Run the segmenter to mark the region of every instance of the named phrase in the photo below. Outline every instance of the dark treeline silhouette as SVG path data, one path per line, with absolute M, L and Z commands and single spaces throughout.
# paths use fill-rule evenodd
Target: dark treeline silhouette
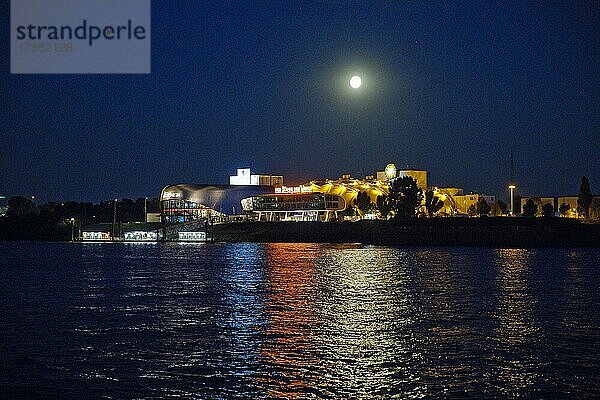
M 17 196 L 8 200 L 8 210 L 6 216 L 0 218 L 0 240 L 69 240 L 73 226 L 78 227 L 99 223 L 111 223 L 115 219 L 117 223 L 141 222 L 145 221 L 144 208 L 144 197 L 137 200 L 123 199 L 116 201 L 116 209 L 114 200 L 104 201 L 97 204 L 86 202 L 49 202 L 38 206 L 29 198 Z M 159 212 L 159 199 L 147 199 L 146 206 L 146 212 Z
M 410 218 L 381 221 L 361 221 L 353 223 L 345 222 L 326 224 L 318 222 L 252 222 L 241 224 L 214 224 L 212 233 L 215 241 L 238 242 L 294 242 L 317 243 L 359 243 L 380 245 L 455 246 L 484 246 L 517 248 L 534 247 L 600 247 L 600 224 L 588 224 L 572 218 L 546 218 L 496 217 L 494 218 Z

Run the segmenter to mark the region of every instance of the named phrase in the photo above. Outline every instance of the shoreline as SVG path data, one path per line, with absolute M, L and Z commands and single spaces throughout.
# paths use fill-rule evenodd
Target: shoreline
M 421 218 L 396 221 L 320 222 L 240 222 L 210 225 L 208 229 L 213 242 L 290 243 L 360 243 L 370 245 L 426 246 L 447 246 L 521 248 L 600 247 L 600 223 L 584 223 L 574 219 L 559 218 L 489 217 L 491 218 Z M 171 243 L 171 241 L 77 241 L 63 240 L 56 234 L 20 235 L 3 235 L 0 240 L 7 241 L 42 241 L 46 242 L 102 244 L 107 243 Z M 177 243 L 208 243 L 199 241 L 172 242 Z
M 600 247 L 600 224 L 585 224 L 578 221 L 562 219 L 541 219 L 501 218 L 467 219 L 462 220 L 442 218 L 438 219 L 422 219 L 402 221 L 370 221 L 331 223 L 309 222 L 252 222 L 212 226 L 215 242 L 275 242 L 304 243 L 358 243 L 378 245 L 451 246 L 520 247 Z

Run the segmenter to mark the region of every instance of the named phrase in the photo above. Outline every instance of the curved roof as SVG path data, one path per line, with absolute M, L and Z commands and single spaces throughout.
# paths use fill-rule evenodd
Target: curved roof
M 212 185 L 180 184 L 166 186 L 161 192 L 160 201 L 171 200 L 181 200 L 193 202 L 223 213 L 231 213 L 234 207 L 237 210 L 241 210 L 241 199 L 258 194 L 274 193 L 274 188 L 271 186 L 247 185 L 248 186 Z
M 313 192 L 319 192 L 337 195 L 344 199 L 347 205 L 352 205 L 359 192 L 366 192 L 373 203 L 376 203 L 378 195 L 388 195 L 388 186 L 387 182 L 376 180 L 364 180 L 352 178 L 332 180 L 318 180 L 309 182 L 306 186 L 311 186 Z

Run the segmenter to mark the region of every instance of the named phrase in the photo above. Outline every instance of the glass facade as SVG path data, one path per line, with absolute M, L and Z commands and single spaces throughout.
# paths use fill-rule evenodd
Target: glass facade
M 249 197 L 274 192 L 274 186 L 248 185 L 235 186 L 227 185 L 200 185 L 178 184 L 166 186 L 161 193 L 161 217 L 163 222 L 170 223 L 182 223 L 200 219 L 225 220 L 228 215 L 238 215 L 243 213 L 241 200 Z
M 212 209 L 208 208 L 203 205 L 192 201 L 179 199 L 171 199 L 161 201 L 162 215 L 163 221 L 169 223 L 180 223 L 205 218 L 213 217 L 220 214 Z
M 344 200 L 338 196 L 329 194 L 317 193 L 306 193 L 304 194 L 293 194 L 271 195 L 256 196 L 252 198 L 252 207 L 254 212 L 271 211 L 294 211 L 333 210 L 344 210 Z

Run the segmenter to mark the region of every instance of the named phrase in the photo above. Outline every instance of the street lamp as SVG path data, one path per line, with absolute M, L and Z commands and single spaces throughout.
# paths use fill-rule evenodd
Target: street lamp
M 147 203 L 148 197 L 144 197 L 144 222 L 147 223 Z
M 510 191 L 510 215 L 512 216 L 514 213 L 514 191 L 516 188 L 517 187 L 513 184 L 510 184 L 508 187 Z
M 75 241 L 74 240 L 74 226 L 75 218 L 71 217 L 73 218 L 70 219 L 72 227 L 71 232 L 71 242 Z
M 112 239 L 114 242 L 115 238 L 115 234 L 116 216 L 116 211 L 117 203 L 118 199 L 115 198 L 114 200 L 113 215 L 112 235 Z

